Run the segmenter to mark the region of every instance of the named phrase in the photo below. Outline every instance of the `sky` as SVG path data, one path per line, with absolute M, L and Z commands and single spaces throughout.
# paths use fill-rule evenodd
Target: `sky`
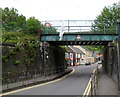
M 12 8 L 12 7 L 17 9 L 19 14 L 25 15 L 27 19 L 32 16 L 33 16 L 39 20 L 93 20 L 101 13 L 102 9 L 106 6 L 110 6 L 114 3 L 118 3 L 120 0 L 0 0 L 0 7 L 4 8 L 7 7 Z

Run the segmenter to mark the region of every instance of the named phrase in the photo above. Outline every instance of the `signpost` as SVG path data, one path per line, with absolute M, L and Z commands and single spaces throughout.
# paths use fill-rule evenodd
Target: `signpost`
M 45 34 L 48 34 L 48 30 L 50 29 L 47 28 L 51 27 L 51 24 L 47 22 L 47 24 L 46 22 L 44 26 L 45 28 Z
M 44 26 L 45 28 L 45 34 L 43 35 L 48 34 L 48 30 L 50 29 L 47 28 L 51 27 L 51 24 L 47 22 L 47 24 L 46 22 Z M 45 37 L 44 44 L 44 66 L 46 62 L 46 58 L 49 56 L 46 57 L 46 39 Z

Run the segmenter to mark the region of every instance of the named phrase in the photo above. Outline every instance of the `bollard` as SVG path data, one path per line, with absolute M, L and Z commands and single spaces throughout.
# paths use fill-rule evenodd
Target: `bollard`
M 34 79 L 35 84 L 36 82 L 37 75 L 36 74 L 37 70 L 35 68 L 34 75 L 35 73 L 34 78 Z
M 24 85 L 24 72 L 23 70 L 22 77 L 22 85 Z
M 10 80 L 8 79 L 7 79 L 7 90 L 9 87 Z
M 96 75 L 97 73 L 96 77 L 97 85 L 96 83 L 97 86 L 97 90 L 98 88 L 98 75 L 99 77 L 98 72 L 98 65 L 97 67 L 97 71 Z

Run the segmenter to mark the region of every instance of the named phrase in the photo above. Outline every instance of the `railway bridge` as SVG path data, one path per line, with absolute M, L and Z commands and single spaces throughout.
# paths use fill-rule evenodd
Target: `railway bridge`
M 104 46 L 103 55 L 103 66 L 104 68 L 109 74 L 114 76 L 114 75 L 118 76 L 120 75 L 120 73 L 116 71 L 119 71 L 119 48 L 118 37 L 118 27 L 116 26 L 112 27 L 104 26 L 100 26 L 98 27 L 94 26 L 94 21 L 90 20 L 65 20 L 63 21 L 42 21 L 43 24 L 45 24 L 46 30 L 45 28 L 45 33 L 40 35 L 40 41 L 46 43 L 46 42 L 48 43 L 56 46 L 57 45 L 102 45 Z M 48 28 L 52 27 L 56 29 L 53 31 Z M 119 28 L 120 30 L 120 25 Z M 117 45 L 118 43 L 118 46 L 115 45 Z M 120 77 L 118 78 L 119 79 Z M 118 81 L 120 82 L 119 80 Z

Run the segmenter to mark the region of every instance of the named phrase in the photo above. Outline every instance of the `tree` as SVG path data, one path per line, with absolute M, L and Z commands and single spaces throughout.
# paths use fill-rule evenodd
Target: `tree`
M 50 34 L 54 34 L 58 33 L 56 29 L 54 27 L 50 27 L 49 30 L 48 34 L 49 33 Z
M 2 21 L 1 19 L 2 23 L 2 27 L 3 31 L 8 32 L 21 32 L 19 31 L 31 34 L 39 35 L 37 34 L 45 33 L 45 28 L 41 22 L 37 19 L 34 18 L 36 17 L 30 17 L 26 22 L 26 17 L 22 15 L 20 15 L 18 14 L 18 10 L 14 8 L 9 8 L 7 7 L 3 9 L 1 7 L 0 9 L 0 13 L 2 13 Z M 48 28 L 49 32 L 50 33 L 56 33 L 56 29 L 52 27 L 50 27 Z
M 0 9 L 0 32 L 2 29 L 2 11 L 3 11 L 1 7 Z
M 25 16 L 21 15 L 18 14 L 18 10 L 13 8 L 9 9 L 7 6 L 6 8 L 2 10 L 2 20 L 3 30 L 10 32 L 11 31 L 21 31 L 22 30 L 24 25 L 25 25 L 26 20 Z
M 120 17 L 118 11 L 118 9 L 117 4 L 113 4 L 112 6 L 104 7 L 102 12 L 101 13 L 94 21 L 93 25 L 91 26 L 93 26 L 92 29 L 93 32 L 98 32 L 99 30 L 99 33 L 104 33 L 102 32 L 109 33 L 116 33 L 115 28 L 116 30 L 117 24 L 117 19 L 119 19 Z
M 42 34 L 46 32 L 48 32 L 48 34 L 50 34 L 57 33 L 56 29 L 50 26 L 51 27 L 45 28 L 45 24 L 44 26 L 38 19 L 35 19 L 35 17 L 30 17 L 26 22 L 26 27 L 25 25 L 26 31 L 27 33 L 32 34 L 39 35 L 37 34 Z
M 44 28 L 42 24 L 40 23 L 42 22 L 38 22 L 40 21 L 34 18 L 36 17 L 30 17 L 26 22 L 25 28 L 27 33 L 32 34 L 37 34 L 35 35 L 42 33 L 44 30 Z

